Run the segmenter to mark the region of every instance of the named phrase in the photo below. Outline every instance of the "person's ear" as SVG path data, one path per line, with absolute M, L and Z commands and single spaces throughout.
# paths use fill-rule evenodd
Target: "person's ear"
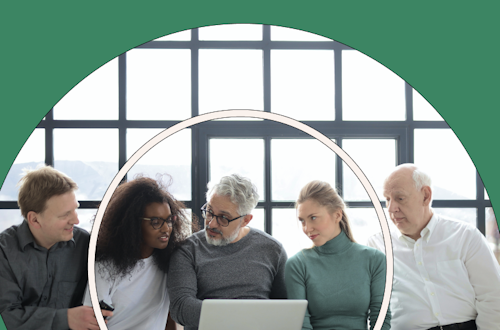
M 423 199 L 424 206 L 429 206 L 432 199 L 432 191 L 430 187 L 429 186 L 426 186 L 422 187 L 422 189 L 424 197 L 424 201 Z
M 26 220 L 27 220 L 29 225 L 36 228 L 39 228 L 40 226 L 39 218 L 37 213 L 33 211 L 29 211 L 27 214 Z
M 342 209 L 339 209 L 335 211 L 333 215 L 334 216 L 334 220 L 336 223 L 340 223 L 343 214 Z
M 246 226 L 251 221 L 253 217 L 253 215 L 249 214 L 247 215 L 243 218 L 243 220 L 242 227 Z

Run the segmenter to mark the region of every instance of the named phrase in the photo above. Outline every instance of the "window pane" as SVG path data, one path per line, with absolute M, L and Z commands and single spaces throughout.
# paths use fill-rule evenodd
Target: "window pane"
M 209 144 L 209 180 L 217 182 L 224 176 L 234 174 L 239 174 L 249 179 L 257 188 L 260 200 L 264 200 L 265 196 L 264 181 L 264 139 L 210 139 Z
M 66 94 L 54 107 L 54 119 L 69 120 L 114 120 L 118 119 L 118 58 L 115 58 L 102 66 L 93 72 L 85 78 Z
M 366 245 L 368 238 L 373 235 L 381 231 L 380 221 L 377 216 L 376 212 L 374 208 L 348 208 L 346 212 L 348 216 L 352 233 L 357 243 L 361 244 Z M 391 222 L 390 218 L 387 216 L 388 222 Z
M 135 49 L 126 53 L 127 65 L 127 119 L 136 120 L 181 120 L 191 117 L 191 67 L 190 50 L 186 49 Z
M 14 225 L 19 225 L 23 222 L 23 218 L 19 209 L 0 209 L 0 232 L 2 232 L 8 228 Z
M 118 169 L 118 129 L 54 129 L 54 167 L 69 176 L 78 184 L 79 188 L 76 192 L 76 196 L 78 200 L 101 200 L 110 183 L 117 173 Z
M 477 226 L 477 212 L 476 208 L 438 208 L 432 207 L 436 214 L 446 217 L 466 222 L 470 224 L 475 227 Z
M 272 92 L 271 103 L 271 111 L 277 113 L 292 117 L 298 120 L 335 120 L 335 113 L 334 54 L 332 50 L 271 50 L 271 88 Z
M 300 30 L 296 29 L 278 26 L 271 26 L 271 40 L 276 41 L 332 41 L 331 39 L 324 37 L 320 35 Z
M 262 50 L 229 50 L 201 49 L 199 52 L 199 110 L 200 114 L 206 113 L 219 110 L 236 109 L 242 109 L 263 110 L 263 81 Z
M 415 129 L 414 137 L 415 149 L 415 164 L 423 169 L 431 176 L 433 185 L 433 199 L 476 199 L 476 170 L 469 156 L 461 143 L 451 129 Z
M 487 201 L 488 200 L 490 199 L 486 189 L 484 187 L 484 197 Z
M 13 201 L 18 199 L 18 189 L 17 185 L 23 174 L 23 169 L 28 168 L 34 169 L 39 165 L 44 164 L 45 156 L 45 133 L 44 129 L 37 128 L 32 133 L 27 140 L 17 156 L 6 177 L 0 191 L 0 200 L 7 201 Z
M 342 53 L 342 77 L 343 119 L 356 121 L 359 120 L 405 120 L 406 116 L 405 103 L 405 84 L 402 79 L 383 65 L 360 52 L 352 50 L 344 50 Z
M 89 232 L 90 233 L 92 229 L 94 219 L 97 212 L 97 209 L 78 209 L 77 213 L 78 215 L 79 222 L 78 227 L 82 228 Z
M 412 89 L 413 93 L 413 114 L 414 120 L 437 121 L 443 121 L 443 118 L 441 116 L 423 96 L 419 93 L 416 90 Z
M 191 39 L 191 30 L 184 30 L 186 31 L 182 31 L 163 36 L 154 40 L 155 41 L 190 41 Z
M 367 177 L 371 184 L 374 188 L 380 200 L 384 200 L 383 193 L 383 183 L 386 177 L 389 175 L 396 165 L 396 140 L 392 139 L 344 139 L 342 143 L 342 147 L 357 164 Z M 363 201 L 370 200 L 368 195 L 364 187 L 351 169 L 343 162 L 343 168 L 344 180 L 343 184 L 344 198 L 347 201 Z
M 251 221 L 248 226 L 254 228 L 258 229 L 265 232 L 265 214 L 264 209 L 260 208 L 257 208 L 252 211 L 253 217 Z
M 167 174 L 171 176 L 172 180 L 172 186 L 168 187 L 169 192 L 178 200 L 191 201 L 191 165 L 192 161 L 191 144 L 191 129 L 185 129 L 170 136 L 166 139 L 156 145 L 139 160 L 130 170 L 127 175 L 129 181 L 139 174 L 156 179 L 158 175 Z M 129 158 L 145 143 L 162 131 L 162 129 L 127 129 L 127 158 Z M 163 179 L 167 184 L 169 180 L 167 175 Z
M 262 40 L 262 25 L 256 24 L 224 24 L 222 25 L 218 25 L 212 26 L 202 27 L 198 29 L 199 33 L 199 40 L 241 40 L 239 41 L 248 40 Z
M 335 188 L 336 158 L 336 154 L 330 149 L 316 139 L 271 139 L 271 171 L 272 199 L 275 201 L 281 200 L 288 201 L 295 201 L 304 185 L 313 180 L 320 180 L 328 182 Z
M 493 252 L 498 262 L 500 263 L 500 235 L 497 221 L 494 213 L 493 208 L 489 207 L 486 210 L 486 227 L 485 229 L 486 235 L 485 235 L 489 245 Z
M 312 247 L 313 245 L 312 241 L 305 235 L 299 222 L 296 216 L 296 209 L 272 209 L 272 236 L 282 243 L 287 253 L 288 257 L 291 257 L 303 249 Z

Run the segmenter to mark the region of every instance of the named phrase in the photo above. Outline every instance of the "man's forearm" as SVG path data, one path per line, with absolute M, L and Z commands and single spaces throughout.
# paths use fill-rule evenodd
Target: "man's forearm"
M 67 330 L 68 328 L 67 309 L 54 309 L 46 307 L 35 307 L 30 306 L 9 310 L 5 310 L 1 315 L 7 329 L 26 330 L 38 329 L 42 330 L 46 329 L 49 330 Z

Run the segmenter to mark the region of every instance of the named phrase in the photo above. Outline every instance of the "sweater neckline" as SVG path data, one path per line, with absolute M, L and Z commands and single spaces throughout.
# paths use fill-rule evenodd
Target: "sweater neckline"
M 341 233 L 332 239 L 326 242 L 324 245 L 315 247 L 314 248 L 318 253 L 323 254 L 337 254 L 342 253 L 349 249 L 353 243 L 342 230 Z

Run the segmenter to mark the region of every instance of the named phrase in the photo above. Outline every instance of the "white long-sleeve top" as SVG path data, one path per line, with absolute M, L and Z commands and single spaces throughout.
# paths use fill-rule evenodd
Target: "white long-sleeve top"
M 421 232 L 421 237 L 416 241 L 402 234 L 397 230 L 391 232 L 394 257 L 394 277 L 391 304 L 392 319 L 390 327 L 394 330 L 413 329 L 417 330 L 430 328 L 436 326 L 464 322 L 475 319 L 478 330 L 489 330 L 500 329 L 500 267 L 488 245 L 484 236 L 474 227 L 464 222 L 445 218 L 434 214 L 428 224 Z M 382 234 L 378 233 L 369 238 L 367 245 L 385 252 Z
M 113 316 L 109 318 L 107 325 L 108 330 L 164 330 L 166 325 L 169 309 L 169 298 L 166 286 L 167 280 L 167 275 L 157 267 L 153 259 L 153 255 L 137 263 L 131 273 L 119 278 L 110 278 L 109 272 L 103 264 L 98 262 L 95 265 L 96 272 L 95 273 L 96 287 L 99 300 L 104 300 L 111 303 L 114 307 Z M 83 302 L 84 306 L 91 306 L 89 287 L 87 286 Z

